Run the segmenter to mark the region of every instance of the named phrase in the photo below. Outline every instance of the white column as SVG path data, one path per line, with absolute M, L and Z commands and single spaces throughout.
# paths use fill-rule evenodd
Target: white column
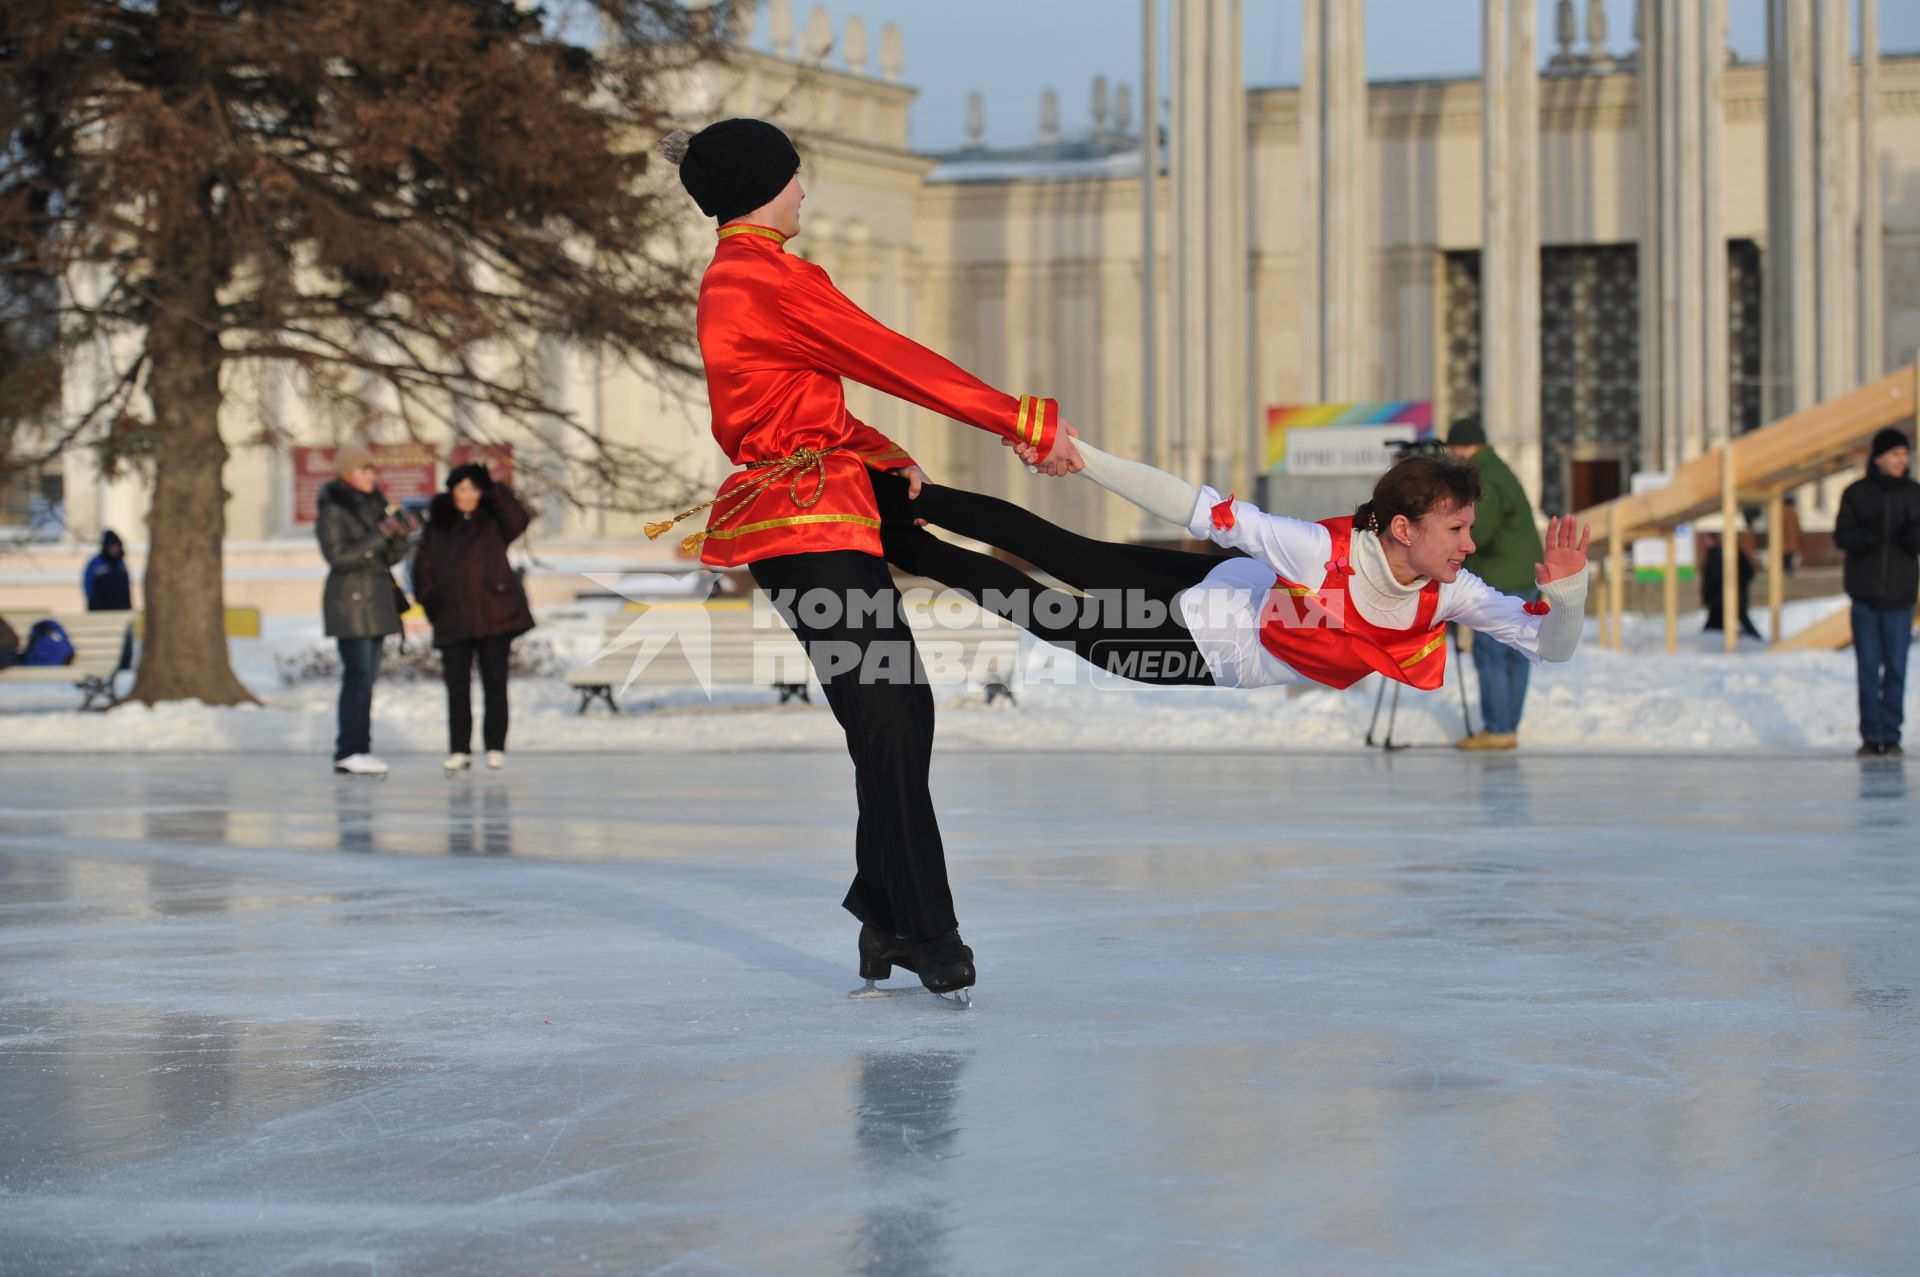
M 1141 92 L 1141 246 L 1140 294 L 1142 379 L 1141 392 L 1141 459 L 1151 465 L 1159 465 L 1156 435 L 1158 396 L 1157 366 L 1159 354 L 1156 299 L 1158 290 L 1157 252 L 1155 240 L 1159 161 L 1158 128 L 1158 36 L 1159 0 L 1142 0 L 1142 28 L 1143 50 Z
M 1208 482 L 1231 488 L 1239 471 L 1246 438 L 1243 360 L 1248 268 L 1244 246 L 1238 234 L 1244 188 L 1237 178 L 1245 145 L 1239 72 L 1240 0 L 1209 0 L 1208 9 L 1206 98 L 1207 178 L 1203 207 L 1206 213 L 1207 341 L 1204 350 L 1205 411 L 1201 419 L 1203 474 Z
M 1817 308 L 1819 332 L 1818 400 L 1827 400 L 1852 388 L 1857 363 L 1852 333 L 1854 300 L 1851 274 L 1856 261 L 1851 240 L 1854 230 L 1848 187 L 1849 154 L 1845 142 L 1850 73 L 1848 0 L 1816 0 L 1814 41 L 1817 61 L 1815 137 L 1818 201 L 1816 235 L 1818 257 Z
M 1170 338 L 1172 373 L 1172 409 L 1167 441 L 1168 463 L 1176 473 L 1193 474 L 1192 438 L 1199 424 L 1195 407 L 1196 392 L 1201 390 L 1202 366 L 1194 362 L 1194 336 L 1204 313 L 1205 268 L 1197 250 L 1203 224 L 1196 179 L 1204 163 L 1202 94 L 1204 75 L 1204 22 L 1203 0 L 1174 0 L 1172 24 L 1172 105 L 1170 119 L 1170 175 L 1174 216 L 1172 254 L 1173 329 Z
M 1299 99 L 1303 233 L 1300 245 L 1303 395 L 1307 400 L 1345 401 L 1365 398 L 1372 390 L 1371 280 L 1375 217 L 1366 195 L 1369 139 L 1362 0 L 1303 0 L 1302 83 Z
M 1647 189 L 1644 207 L 1647 229 L 1641 251 L 1643 328 L 1643 463 L 1669 470 L 1725 439 L 1728 417 L 1727 275 L 1723 209 L 1725 0 L 1643 0 L 1640 9 L 1641 132 Z
M 1325 221 L 1322 164 L 1326 41 L 1325 0 L 1302 0 L 1301 82 L 1298 97 L 1298 127 L 1300 162 L 1301 230 L 1298 248 L 1299 259 L 1301 400 L 1306 403 L 1325 400 L 1326 373 L 1323 334 L 1325 319 L 1325 249 L 1320 235 Z
M 1814 85 L 1812 0 L 1768 0 L 1768 216 L 1765 279 L 1768 350 L 1765 362 L 1769 391 L 1768 418 L 1782 416 L 1813 403 L 1816 392 L 1815 280 L 1817 255 L 1813 242 L 1816 176 L 1814 172 Z
M 1538 72 L 1536 50 L 1537 6 L 1529 0 L 1511 0 L 1507 73 L 1511 172 L 1507 185 L 1512 230 L 1510 242 L 1511 332 L 1508 344 L 1511 390 L 1506 431 L 1504 454 L 1529 494 L 1537 499 L 1541 472 L 1540 387 L 1540 352 L 1539 109 Z
M 1661 223 L 1659 275 L 1656 295 L 1661 317 L 1661 345 L 1654 365 L 1659 391 L 1659 424 L 1662 468 L 1670 472 L 1680 465 L 1686 367 L 1683 352 L 1694 330 L 1683 324 L 1682 293 L 1692 291 L 1692 282 L 1682 277 L 1682 263 L 1698 260 L 1686 254 L 1692 231 L 1682 219 L 1682 184 L 1688 179 L 1677 161 L 1682 120 L 1686 117 L 1686 101 L 1681 97 L 1677 66 L 1682 57 L 1679 42 L 1685 0 L 1655 0 L 1656 27 L 1655 56 L 1661 104 L 1657 130 L 1660 182 L 1658 213 Z
M 1660 33 L 1659 0 L 1637 0 L 1634 33 L 1637 44 L 1637 126 L 1641 156 L 1643 189 L 1638 259 L 1640 314 L 1640 388 L 1641 422 L 1640 463 L 1643 468 L 1654 469 L 1665 467 L 1662 360 L 1666 325 L 1659 286 L 1664 255 L 1664 212 L 1661 131 L 1663 122 L 1660 59 L 1663 46 Z
M 1346 62 L 1352 56 L 1348 43 L 1350 32 L 1345 9 L 1337 0 L 1327 0 L 1324 78 L 1325 106 L 1322 118 L 1322 206 L 1325 220 L 1320 235 L 1325 268 L 1322 350 L 1326 377 L 1321 396 L 1328 401 L 1342 401 L 1352 397 L 1351 368 L 1354 354 L 1349 347 L 1352 305 L 1350 257 L 1354 240 L 1352 189 L 1357 159 L 1347 147 L 1348 121 L 1353 106 Z
M 1326 344 L 1331 384 L 1323 388 L 1327 399 L 1337 401 L 1360 400 L 1369 394 L 1368 364 L 1371 340 L 1366 282 L 1370 277 L 1371 226 L 1374 221 L 1364 196 L 1367 135 L 1367 96 L 1364 55 L 1364 7 L 1360 0 L 1328 0 L 1327 27 L 1326 106 L 1322 129 L 1327 144 L 1321 167 L 1326 188 L 1323 245 L 1328 259 Z
M 1168 146 L 1170 216 L 1169 263 L 1169 338 L 1168 343 L 1169 411 L 1164 444 L 1167 467 L 1178 472 L 1185 462 L 1186 415 L 1183 333 L 1190 323 L 1185 280 L 1188 209 L 1186 171 L 1192 160 L 1186 132 L 1186 48 L 1189 42 L 1186 30 L 1188 0 L 1170 0 Z
M 1247 432 L 1243 430 L 1248 281 L 1242 209 L 1246 201 L 1243 78 L 1239 66 L 1239 0 L 1175 0 L 1172 176 L 1174 209 L 1172 353 L 1173 403 L 1167 436 L 1167 466 L 1187 476 L 1231 482 L 1229 470 L 1243 464 Z
M 1704 383 L 1701 398 L 1703 417 L 1697 436 L 1703 451 L 1720 445 L 1730 434 L 1729 290 L 1724 215 L 1724 89 L 1726 57 L 1727 0 L 1704 0 L 1701 13 L 1700 72 L 1700 171 L 1703 182 L 1702 198 Z
M 1709 372 L 1704 349 L 1704 313 L 1705 263 L 1709 253 L 1702 221 L 1701 4 L 1700 0 L 1667 0 L 1663 5 L 1673 37 L 1666 60 L 1672 91 L 1670 115 L 1674 145 L 1666 166 L 1672 178 L 1672 195 L 1668 202 L 1674 249 L 1672 287 L 1677 309 L 1670 311 L 1673 338 L 1667 346 L 1668 380 L 1674 389 L 1669 444 L 1670 467 L 1675 467 L 1693 454 L 1692 441 L 1702 437 L 1708 425 L 1702 420 L 1703 380 Z
M 1369 169 L 1369 114 L 1365 56 L 1363 0 L 1353 0 L 1340 6 L 1348 27 L 1342 69 L 1347 81 L 1345 146 L 1353 161 L 1345 202 L 1351 231 L 1346 270 L 1350 301 L 1346 332 L 1352 354 L 1346 398 L 1369 399 L 1376 395 L 1374 356 L 1379 346 L 1373 328 L 1375 228 L 1377 221 Z
M 1862 381 L 1876 379 L 1884 373 L 1885 345 L 1881 180 L 1877 136 L 1879 85 L 1879 46 L 1878 0 L 1860 0 L 1861 71 L 1860 78 L 1861 106 L 1859 126 L 1860 160 L 1860 216 L 1859 287 L 1860 293 L 1859 376 Z
M 1264 417 L 1258 395 L 1255 308 L 1258 292 L 1256 267 L 1251 250 L 1250 197 L 1251 142 L 1248 125 L 1248 94 L 1239 48 L 1244 36 L 1243 0 L 1232 0 L 1233 45 L 1226 91 L 1231 105 L 1231 208 L 1233 216 L 1234 273 L 1232 277 L 1238 326 L 1234 347 L 1239 362 L 1235 386 L 1243 418 L 1235 437 L 1241 460 L 1236 468 L 1245 474 L 1246 490 L 1251 491 L 1265 461 Z
M 1513 415 L 1513 358 L 1511 347 L 1513 297 L 1510 195 L 1512 132 L 1510 121 L 1508 46 L 1510 0 L 1483 0 L 1483 238 L 1481 258 L 1481 418 L 1489 440 L 1497 445 L 1507 437 Z

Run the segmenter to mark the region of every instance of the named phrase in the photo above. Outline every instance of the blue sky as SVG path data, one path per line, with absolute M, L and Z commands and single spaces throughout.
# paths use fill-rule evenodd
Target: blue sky
M 906 61 L 905 80 L 922 91 L 913 111 L 913 143 L 917 149 L 949 149 L 962 143 L 965 95 L 978 88 L 985 97 L 989 142 L 1012 146 L 1031 139 L 1037 128 L 1041 89 L 1053 86 L 1060 95 L 1063 128 L 1071 132 L 1088 124 L 1089 85 L 1097 73 L 1139 88 L 1141 3 L 1135 0 L 833 0 L 825 5 L 837 30 L 848 14 L 865 17 L 876 49 L 880 27 L 891 20 L 902 27 Z M 1475 74 L 1480 64 L 1480 4 L 1475 0 L 1365 0 L 1368 73 L 1374 79 Z M 1253 86 L 1298 82 L 1301 0 L 1244 0 L 1246 75 Z M 1910 0 L 1880 0 L 1882 51 L 1920 50 L 1920 4 Z M 1730 0 L 1730 43 L 1743 59 L 1764 56 L 1765 0 Z M 1630 50 L 1633 0 L 1608 0 L 1609 44 L 1616 55 Z M 1539 0 L 1541 58 L 1552 53 L 1554 0 Z M 795 26 L 803 27 L 812 3 L 794 0 Z M 764 43 L 764 17 L 754 43 Z M 1584 25 L 1585 0 L 1575 6 Z

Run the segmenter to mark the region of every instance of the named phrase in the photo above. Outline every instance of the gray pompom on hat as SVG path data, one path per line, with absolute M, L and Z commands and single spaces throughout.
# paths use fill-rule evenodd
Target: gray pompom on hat
M 757 119 L 736 118 L 720 121 L 690 136 L 680 129 L 667 134 L 657 146 L 658 153 L 678 167 L 681 182 L 705 214 L 725 223 L 767 204 L 785 188 L 800 166 L 800 156 L 787 135 L 775 125 Z

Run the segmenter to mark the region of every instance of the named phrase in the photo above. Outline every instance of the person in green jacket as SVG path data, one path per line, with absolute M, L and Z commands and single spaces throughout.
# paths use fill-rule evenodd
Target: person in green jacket
M 1471 462 L 1480 472 L 1482 493 L 1473 528 L 1476 551 L 1466 559 L 1464 567 L 1496 590 L 1532 601 L 1538 598 L 1533 565 L 1543 557 L 1543 542 L 1523 487 L 1513 472 L 1489 445 L 1480 418 L 1468 415 L 1453 423 L 1446 442 L 1456 455 Z M 1480 685 L 1483 728 L 1456 743 L 1463 750 L 1509 750 L 1515 748 L 1530 672 L 1529 660 L 1519 651 L 1499 642 L 1474 641 L 1471 650 Z

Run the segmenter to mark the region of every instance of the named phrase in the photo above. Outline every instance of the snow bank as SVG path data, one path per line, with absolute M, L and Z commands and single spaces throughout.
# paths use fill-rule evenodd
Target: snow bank
M 1699 635 L 1703 613 L 1682 617 L 1683 651 L 1667 656 L 1661 618 L 1628 617 L 1625 651 L 1603 651 L 1594 644 L 1594 623 L 1574 661 L 1535 671 L 1522 730 L 1528 749 L 1626 751 L 1838 751 L 1857 744 L 1852 652 L 1771 653 L 1751 640 L 1734 656 L 1722 653 L 1720 635 Z M 985 706 L 979 693 L 944 685 L 938 737 L 941 749 L 1118 751 L 1315 750 L 1359 748 L 1375 705 L 1377 679 L 1340 694 L 1321 688 L 1258 691 L 1110 689 L 1092 686 L 1082 665 L 1071 686 L 1030 682 L 1020 687 L 1018 705 Z M 324 757 L 331 752 L 337 687 L 328 681 L 282 685 L 276 659 L 322 642 L 317 618 L 275 617 L 261 639 L 233 641 L 235 670 L 264 704 L 227 710 L 194 704 L 125 705 L 106 715 L 74 713 L 79 694 L 62 688 L 0 686 L 0 752 L 308 753 Z M 776 706 L 770 690 L 719 688 L 711 702 L 696 690 L 622 697 L 627 714 L 576 716 L 577 696 L 558 678 L 521 679 L 512 686 L 512 751 L 708 751 L 841 748 L 841 733 L 816 692 L 814 705 Z M 382 680 L 375 697 L 374 748 L 383 755 L 440 754 L 446 749 L 444 693 L 437 683 Z M 1470 663 L 1449 658 L 1448 683 L 1433 694 L 1402 689 L 1395 735 L 1399 742 L 1445 744 L 1461 734 L 1461 664 L 1478 725 L 1477 695 Z M 597 616 L 546 617 L 541 633 L 572 662 L 588 659 L 600 640 Z M 1792 633 L 1846 604 L 1833 598 L 1793 603 L 1783 615 L 1783 633 Z M 1920 713 L 1910 686 L 1909 714 Z

